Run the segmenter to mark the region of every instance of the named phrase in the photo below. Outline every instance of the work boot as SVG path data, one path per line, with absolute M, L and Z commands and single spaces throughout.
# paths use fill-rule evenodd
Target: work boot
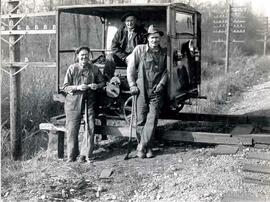
M 80 156 L 78 160 L 79 163 L 85 163 L 86 161 L 86 157 L 84 156 Z
M 151 148 L 147 148 L 146 157 L 149 158 L 153 158 L 154 156 L 153 152 Z
M 137 147 L 137 157 L 141 158 L 145 158 L 145 148 L 141 145 L 139 144 Z
M 75 159 L 71 157 L 69 157 L 66 162 L 68 163 L 76 161 L 75 160 Z
M 139 150 L 138 152 L 137 150 L 137 157 L 141 158 L 145 158 L 145 153 L 143 151 Z

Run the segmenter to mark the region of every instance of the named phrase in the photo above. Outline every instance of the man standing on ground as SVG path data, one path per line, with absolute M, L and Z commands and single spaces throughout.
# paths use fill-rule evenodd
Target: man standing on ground
M 95 115 L 95 109 L 94 111 L 96 100 L 96 91 L 104 86 L 103 76 L 99 69 L 95 66 L 89 61 L 89 57 L 90 49 L 84 46 L 77 49 L 75 53 L 76 55 L 76 62 L 69 67 L 65 76 L 63 89 L 66 94 L 65 105 L 66 120 L 67 138 L 67 148 L 68 162 L 73 162 L 80 153 L 79 162 L 85 162 L 91 158 L 94 148 L 94 137 Z M 86 115 L 87 110 L 88 126 L 86 125 L 80 152 L 79 151 L 79 143 L 78 136 L 82 117 Z
M 126 59 L 128 55 L 132 52 L 136 45 L 146 43 L 146 41 L 144 35 L 146 31 L 143 27 L 138 25 L 136 15 L 133 13 L 127 13 L 121 17 L 121 21 L 124 22 L 124 26 L 121 27 L 116 33 L 112 41 L 112 45 L 111 46 L 112 52 L 108 57 L 108 58 L 105 63 L 104 73 L 103 73 L 106 80 L 107 81 L 109 81 L 114 75 L 115 70 L 116 66 L 126 67 L 127 65 Z
M 138 45 L 128 57 L 127 77 L 130 90 L 132 95 L 138 95 L 137 100 L 137 137 L 139 141 L 137 148 L 137 156 L 141 158 L 145 157 L 149 158 L 153 157 L 152 144 L 155 131 L 161 106 L 163 102 L 167 80 L 166 55 L 166 50 L 160 46 L 160 40 L 164 33 L 151 24 L 146 35 L 148 42 L 148 44 Z

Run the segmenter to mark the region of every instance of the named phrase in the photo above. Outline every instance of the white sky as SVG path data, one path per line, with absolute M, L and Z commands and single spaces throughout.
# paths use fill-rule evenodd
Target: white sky
M 238 5 L 240 6 L 246 4 L 250 2 L 252 9 L 256 14 L 263 16 L 269 16 L 270 18 L 270 0 L 230 0 L 231 3 L 232 1 L 234 5 Z M 206 1 L 215 3 L 218 2 L 225 2 L 225 0 L 198 0 L 196 1 L 202 2 L 206 2 Z

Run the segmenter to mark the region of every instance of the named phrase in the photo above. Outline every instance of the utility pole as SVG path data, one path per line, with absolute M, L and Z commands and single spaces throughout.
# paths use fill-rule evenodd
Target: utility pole
M 11 65 L 10 68 L 10 133 L 11 141 L 12 159 L 15 160 L 19 160 L 21 155 L 21 121 L 20 100 L 20 92 L 21 84 L 20 73 L 14 75 L 20 68 L 21 67 Z M 9 53 L 10 63 L 15 62 L 19 62 L 20 60 L 20 48 L 18 38 L 20 37 L 17 35 L 10 35 L 9 38 Z M 11 11 L 11 14 L 17 13 L 18 5 L 19 5 L 19 1 L 10 0 L 9 2 L 8 0 L 9 7 Z M 17 26 L 13 26 L 18 22 L 18 18 L 11 18 L 9 21 L 9 29 L 11 30 L 16 29 Z
M 258 35 L 262 35 L 264 37 L 262 38 L 257 40 L 257 41 L 262 42 L 263 42 L 263 55 L 265 56 L 267 51 L 267 47 L 268 37 L 270 35 L 269 30 L 269 17 L 260 17 L 260 23 L 261 21 L 260 25 L 261 23 L 260 29 L 257 29 L 257 33 Z
M 265 25 L 264 23 L 265 28 L 264 37 L 264 49 L 263 54 L 265 57 L 266 53 L 267 42 L 268 32 L 268 17 L 266 17 L 265 20 Z
M 246 8 L 247 7 L 233 7 L 229 4 L 228 3 L 226 14 L 225 12 L 219 13 L 214 15 L 213 25 L 214 29 L 213 32 L 217 35 L 215 36 L 219 37 L 211 42 L 217 43 L 221 43 L 225 44 L 226 49 L 225 56 L 225 73 L 229 73 L 230 49 L 230 44 L 233 43 L 244 43 L 245 41 L 242 37 L 244 32 L 245 34 L 245 25 L 246 21 L 244 19 L 243 13 L 245 12 Z
M 230 42 L 230 32 L 231 16 L 231 6 L 232 5 L 228 4 L 227 13 L 227 22 L 226 37 L 226 49 L 225 64 L 225 73 L 228 73 L 229 69 L 229 58 Z
M 47 25 L 45 25 L 43 30 L 36 29 L 37 25 L 36 24 L 34 30 L 29 29 L 29 27 L 27 24 L 25 30 L 19 29 L 19 24 L 25 17 L 46 16 L 55 16 L 55 12 L 49 12 L 31 13 L 23 14 L 17 12 L 20 5 L 21 5 L 19 0 L 9 0 L 8 5 L 9 13 L 6 15 L 1 15 L 1 41 L 9 44 L 9 62 L 1 61 L 1 73 L 4 72 L 8 74 L 10 79 L 10 128 L 11 150 L 11 158 L 14 160 L 20 160 L 21 156 L 21 137 L 22 133 L 21 114 L 21 105 L 20 101 L 21 89 L 21 71 L 30 65 L 40 66 L 44 67 L 49 66 L 55 66 L 55 63 L 46 65 L 44 62 L 20 62 L 20 40 L 27 34 L 55 34 L 56 32 L 55 27 L 51 30 L 47 29 Z M 8 40 L 2 37 L 4 36 L 8 36 Z M 9 69 L 9 71 L 2 67 L 4 66 Z M 6 22 L 2 22 L 3 18 Z

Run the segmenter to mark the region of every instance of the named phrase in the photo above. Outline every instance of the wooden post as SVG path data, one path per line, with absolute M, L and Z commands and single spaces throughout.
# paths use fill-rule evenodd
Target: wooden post
M 60 81 L 60 52 L 59 54 L 60 46 L 60 34 L 61 30 L 59 24 L 60 26 L 60 14 L 59 10 L 56 14 L 56 63 L 57 73 L 56 77 L 57 75 L 56 82 L 56 92 L 59 93 L 60 91 L 59 87 Z
M 2 52 L 1 41 L 0 43 L 0 62 L 1 60 L 0 65 L 0 129 L 2 129 L 2 109 L 1 111 L 2 107 L 2 89 L 1 91 L 2 87 L 1 89 L 2 83 Z M 2 25 L 2 21 L 1 10 L 2 12 L 1 7 L 1 0 L 0 2 L 0 25 Z M 1 31 L 0 29 L 0 40 L 2 41 Z
M 229 58 L 230 42 L 230 29 L 231 13 L 231 6 L 232 5 L 228 4 L 227 19 L 227 23 L 226 38 L 226 51 L 225 66 L 225 73 L 228 73 L 229 69 Z
M 268 32 L 268 17 L 266 17 L 265 20 L 265 28 L 264 32 L 265 30 L 264 35 L 264 49 L 263 54 L 265 57 L 266 53 L 267 42 Z
M 65 133 L 61 131 L 56 132 L 58 133 L 58 158 L 64 158 L 64 139 Z
M 20 73 L 17 74 L 13 76 L 13 74 L 19 70 L 19 67 L 15 66 L 10 66 L 10 130 L 12 159 L 15 160 L 19 160 L 21 155 L 21 123 L 20 102 Z M 20 54 L 19 43 L 18 41 L 15 45 L 10 45 L 9 48 L 9 52 L 10 62 L 19 62 L 20 58 Z M 10 1 L 8 2 L 11 10 L 12 9 L 13 9 L 12 13 L 16 13 L 17 11 L 18 10 L 13 8 L 15 8 L 19 3 L 19 1 Z M 18 35 L 10 35 L 9 38 L 9 43 L 12 44 L 18 39 Z M 18 20 L 18 18 L 11 18 L 10 20 L 12 25 L 14 25 Z

